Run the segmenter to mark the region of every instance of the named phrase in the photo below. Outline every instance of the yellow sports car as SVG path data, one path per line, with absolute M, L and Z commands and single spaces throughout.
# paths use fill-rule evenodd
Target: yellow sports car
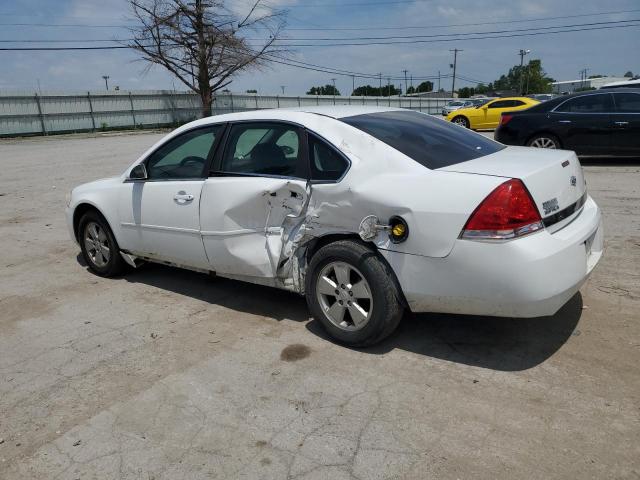
M 527 97 L 510 97 L 508 98 L 499 98 L 488 102 L 481 106 L 475 107 L 464 108 L 453 111 L 446 116 L 447 120 L 467 128 L 476 129 L 495 129 L 499 124 L 502 112 L 523 110 L 531 107 L 541 102 Z

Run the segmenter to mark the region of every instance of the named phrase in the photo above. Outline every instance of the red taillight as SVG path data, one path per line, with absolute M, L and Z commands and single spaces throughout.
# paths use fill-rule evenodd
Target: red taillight
M 499 240 L 513 238 L 537 231 L 543 228 L 541 217 L 532 198 L 521 180 L 512 179 L 503 183 L 493 190 L 481 203 L 472 214 L 466 224 L 461 234 L 461 238 L 472 239 L 495 239 Z
M 500 125 L 506 125 L 513 117 L 513 115 L 511 114 L 504 114 L 504 112 L 501 116 L 500 123 Z

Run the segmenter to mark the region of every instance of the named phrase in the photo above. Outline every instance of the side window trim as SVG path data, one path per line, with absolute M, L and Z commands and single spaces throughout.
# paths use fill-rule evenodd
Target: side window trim
M 336 184 L 341 182 L 350 170 L 352 165 L 351 160 L 332 143 L 319 134 L 311 130 L 305 128 L 305 141 L 307 149 L 307 160 L 308 164 L 309 180 L 310 184 Z M 335 180 L 315 180 L 311 179 L 311 174 L 312 170 L 311 166 L 312 158 L 312 152 L 310 146 L 310 137 L 314 137 L 336 153 L 345 160 L 347 166 L 341 176 Z
M 216 177 L 227 176 L 250 177 L 280 178 L 298 180 L 309 180 L 310 173 L 308 159 L 308 149 L 304 127 L 299 124 L 292 122 L 280 120 L 259 119 L 252 119 L 250 120 L 241 120 L 230 122 L 227 125 L 220 146 L 217 150 L 209 167 L 208 174 L 204 177 Z M 293 129 L 297 132 L 300 143 L 299 148 L 299 159 L 304 176 L 298 177 L 283 175 L 262 174 L 254 173 L 227 172 L 222 169 L 222 163 L 228 148 L 230 148 L 230 133 L 234 126 L 245 124 L 266 124 L 285 125 Z
M 124 182 L 151 182 L 174 181 L 178 180 L 183 181 L 197 181 L 206 179 L 206 173 L 215 154 L 227 129 L 227 123 L 216 123 L 200 126 L 186 130 L 178 135 L 164 142 L 146 156 L 139 164 L 144 164 L 148 172 L 148 163 L 153 155 L 169 143 L 182 136 L 199 130 L 213 129 L 217 127 L 221 128 L 220 132 L 217 135 L 210 149 L 205 160 L 201 174 L 199 177 L 179 178 L 152 178 L 131 180 L 126 178 Z

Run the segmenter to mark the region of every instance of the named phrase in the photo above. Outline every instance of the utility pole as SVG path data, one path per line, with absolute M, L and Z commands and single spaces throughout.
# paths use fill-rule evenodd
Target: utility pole
M 281 85 L 280 87 L 282 91 L 282 95 L 284 95 L 285 91 L 285 87 L 286 87 L 285 85 Z
M 336 78 L 333 78 L 331 79 L 333 84 L 334 89 L 333 87 L 333 93 L 334 99 L 335 101 L 336 91 L 336 86 L 335 84 Z
M 402 70 L 404 74 L 405 84 L 405 90 L 404 92 L 406 97 L 408 89 L 407 80 L 407 74 L 408 70 L 404 69 L 406 70 Z
M 456 74 L 457 60 L 457 54 L 458 52 L 462 52 L 464 50 L 459 49 L 454 49 L 449 50 L 454 52 L 454 62 L 452 66 L 453 70 L 452 85 L 451 97 L 453 98 L 454 97 L 455 85 Z
M 519 54 L 521 58 L 520 68 L 519 73 L 520 81 L 519 92 L 521 96 L 523 93 L 523 64 L 524 56 L 532 52 L 528 49 L 519 49 Z
M 390 93 L 390 79 L 388 76 L 387 81 L 387 89 L 388 95 L 386 96 L 390 97 L 391 96 Z
M 437 91 L 440 92 L 441 86 L 441 73 L 442 72 L 438 71 L 438 87 Z
M 382 78 L 381 73 L 378 73 L 379 79 L 379 87 L 378 96 L 383 96 L 382 93 Z
M 353 95 L 353 93 L 355 90 L 355 77 L 354 75 L 350 75 L 352 76 L 352 91 L 351 95 Z
M 588 70 L 589 69 L 585 68 L 580 71 L 581 77 L 581 88 L 584 89 L 586 85 L 587 75 Z
M 107 75 L 103 75 L 102 78 L 103 78 L 105 82 L 106 90 L 109 90 L 108 83 L 108 79 L 111 78 Z

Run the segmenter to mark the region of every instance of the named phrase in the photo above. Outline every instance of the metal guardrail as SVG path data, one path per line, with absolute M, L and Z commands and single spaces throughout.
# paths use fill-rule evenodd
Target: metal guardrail
M 56 92 L 34 93 L 26 92 L 0 93 L 0 137 L 4 137 L 132 128 L 147 128 L 178 125 L 199 118 L 201 114 L 201 104 L 198 95 L 188 92 L 164 91 L 115 91 L 111 92 L 74 92 L 64 93 Z M 260 109 L 310 106 L 315 105 L 357 105 L 402 107 L 437 115 L 451 98 L 410 97 L 358 97 L 326 96 L 289 96 L 223 93 L 215 96 L 212 105 L 212 115 Z

